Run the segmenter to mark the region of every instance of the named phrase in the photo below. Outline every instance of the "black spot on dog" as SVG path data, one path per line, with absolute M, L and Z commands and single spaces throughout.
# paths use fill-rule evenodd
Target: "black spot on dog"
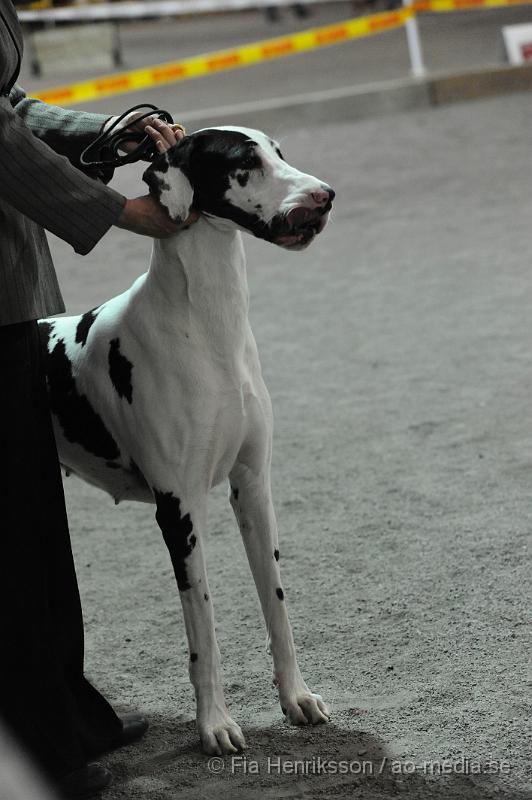
M 254 206 L 256 210 L 262 210 L 262 204 L 259 203 Z
M 239 491 L 238 487 L 234 487 L 232 486 L 231 488 L 232 492 L 232 496 L 235 501 L 237 501 L 239 496 Z
M 40 343 L 42 355 L 45 362 L 47 361 L 49 354 L 49 349 L 50 339 L 54 330 L 55 324 L 53 321 L 49 322 L 44 320 L 38 322 L 38 328 L 40 339 Z
M 120 341 L 118 337 L 110 341 L 110 345 L 108 357 L 109 369 L 109 376 L 120 398 L 125 397 L 130 405 L 132 402 L 132 395 L 133 389 L 131 379 L 133 365 L 120 351 Z
M 166 158 L 161 158 L 152 164 L 152 167 L 147 169 L 143 175 L 143 179 L 147 184 L 149 188 L 149 193 L 159 201 L 164 186 L 168 185 L 160 175 L 168 171 L 169 165 Z
M 93 309 L 83 314 L 77 326 L 76 330 L 75 341 L 84 347 L 86 343 L 90 329 L 96 319 L 99 309 Z
M 284 161 L 285 160 L 279 147 L 275 146 L 274 148 L 277 155 L 280 159 Z
M 163 493 L 154 488 L 154 493 L 157 507 L 156 518 L 170 554 L 179 590 L 184 591 L 190 589 L 185 560 L 192 552 L 196 543 L 196 536 L 192 533 L 193 525 L 189 514 L 181 515 L 181 504 L 179 499 L 170 492 Z
M 87 397 L 79 392 L 73 375 L 72 364 L 66 354 L 66 348 L 63 340 L 59 340 L 47 358 L 47 371 L 51 411 L 57 416 L 65 437 L 69 442 L 77 443 L 90 453 L 109 461 L 118 460 L 120 453 L 117 444 L 105 426 L 101 418 L 92 407 Z
M 281 588 L 277 588 L 276 591 L 277 596 L 280 600 L 284 600 L 284 593 L 282 589 Z
M 241 187 L 245 187 L 249 181 L 250 176 L 249 172 L 241 172 L 243 173 L 238 173 L 236 176 L 238 182 Z
M 279 561 L 280 554 L 278 549 L 275 549 L 274 552 L 274 557 L 276 561 Z
M 167 151 L 156 158 L 153 163 L 156 167 L 156 171 L 164 174 L 168 171 L 169 167 L 169 163 Z
M 47 345 L 55 327 L 55 321 L 47 321 L 43 320 L 38 322 L 38 328 L 41 342 Z
M 204 596 L 205 601 L 208 601 L 209 599 L 209 597 L 207 593 L 205 593 Z
M 191 653 L 190 656 L 190 661 L 192 662 L 196 662 L 198 658 L 198 654 L 196 653 Z
M 269 241 L 272 237 L 270 225 L 256 214 L 250 213 L 239 207 L 233 205 L 227 201 L 223 200 L 219 202 L 213 202 L 210 204 L 211 208 L 210 213 L 217 216 L 231 220 L 241 227 L 246 229 L 255 236 Z
M 156 181 L 154 182 L 152 187 L 154 192 L 150 192 L 155 195 L 159 201 L 163 191 L 171 191 L 171 185 L 161 177 L 158 177 Z

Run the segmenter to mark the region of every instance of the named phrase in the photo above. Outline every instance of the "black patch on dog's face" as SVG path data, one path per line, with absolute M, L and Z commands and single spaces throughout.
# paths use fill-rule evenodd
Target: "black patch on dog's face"
M 143 179 L 149 187 L 151 196 L 152 195 L 160 202 L 162 191 L 167 191 L 171 189 L 170 184 L 160 178 L 159 173 L 166 172 L 169 167 L 168 161 L 165 159 L 157 159 L 157 174 L 149 168 L 143 173 Z
M 194 194 L 192 207 L 198 211 L 231 220 L 261 238 L 269 238 L 269 228 L 257 214 L 247 212 L 228 201 L 225 196 L 231 186 L 231 181 L 233 177 L 243 186 L 247 185 L 253 170 L 262 170 L 263 164 L 260 156 L 258 143 L 240 131 L 208 129 L 187 136 L 165 154 L 164 158 L 157 159 L 144 173 L 144 178 L 157 197 L 161 194 L 160 180 L 156 174 L 162 171 L 162 164 L 176 167 L 182 170 L 193 188 Z
M 75 342 L 84 347 L 86 343 L 90 329 L 96 318 L 99 309 L 93 309 L 83 314 L 76 328 Z
M 163 493 L 153 488 L 157 508 L 156 519 L 161 530 L 171 558 L 179 590 L 184 591 L 190 588 L 186 567 L 186 559 L 192 552 L 196 543 L 196 538 L 193 532 L 193 525 L 189 514 L 181 515 L 181 506 L 179 498 L 175 497 L 172 492 Z
M 132 395 L 133 389 L 131 379 L 133 365 L 120 351 L 120 341 L 118 337 L 110 341 L 110 345 L 108 357 L 109 369 L 109 375 L 115 389 L 120 397 L 125 397 L 130 405 L 132 402 Z
M 277 596 L 280 600 L 284 600 L 284 593 L 282 589 L 281 588 L 277 588 L 276 591 Z
M 47 357 L 47 371 L 51 411 L 57 416 L 65 437 L 69 442 L 79 444 L 88 452 L 109 461 L 118 460 L 120 453 L 117 444 L 90 403 L 86 395 L 79 393 L 73 374 L 71 362 L 66 354 L 65 342 L 60 339 Z
M 280 555 L 279 551 L 280 550 L 276 549 L 274 551 L 274 557 L 276 561 L 279 561 Z

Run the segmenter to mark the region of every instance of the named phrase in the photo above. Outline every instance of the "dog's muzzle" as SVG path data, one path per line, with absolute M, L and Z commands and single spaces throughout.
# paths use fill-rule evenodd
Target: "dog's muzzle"
M 311 242 L 325 227 L 327 223 L 335 194 L 332 189 L 328 189 L 323 205 L 312 207 L 301 205 L 295 206 L 285 214 L 279 215 L 272 221 L 271 230 L 271 240 L 276 244 L 288 249 L 299 250 L 308 246 Z

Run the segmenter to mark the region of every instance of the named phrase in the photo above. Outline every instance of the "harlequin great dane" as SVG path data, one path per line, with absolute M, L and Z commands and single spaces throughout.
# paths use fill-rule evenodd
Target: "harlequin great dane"
M 286 164 L 276 143 L 260 132 L 244 128 L 213 128 L 192 133 L 157 159 L 145 172 L 144 179 L 174 221 L 185 220 L 191 208 L 200 213 L 197 222 L 169 239 L 154 241 L 150 268 L 127 291 L 79 317 L 42 320 L 40 324 L 47 351 L 49 397 L 62 467 L 110 493 L 117 503 L 124 499 L 156 503 L 156 517 L 171 557 L 182 604 L 190 652 L 189 672 L 197 700 L 197 722 L 203 750 L 210 754 L 230 753 L 246 746 L 241 730 L 228 713 L 221 684 L 220 661 L 203 550 L 209 489 L 230 478 L 230 501 L 236 514 L 264 614 L 282 711 L 293 724 L 325 723 L 330 715 L 320 695 L 311 692 L 300 674 L 280 577 L 278 535 L 270 485 L 272 411 L 248 317 L 248 291 L 241 229 L 290 250 L 303 250 L 326 225 L 335 192 L 321 181 Z

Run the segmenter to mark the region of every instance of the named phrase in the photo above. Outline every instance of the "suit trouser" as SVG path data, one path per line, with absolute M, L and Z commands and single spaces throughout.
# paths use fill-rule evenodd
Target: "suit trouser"
M 59 464 L 46 392 L 44 361 L 36 321 L 0 327 L 0 457 L 3 473 L 0 482 L 0 713 L 20 742 L 49 776 L 56 777 L 83 766 L 91 752 L 103 750 L 116 738 L 121 729 L 121 723 L 109 704 L 83 676 L 84 645 L 82 612 L 71 547 Z

